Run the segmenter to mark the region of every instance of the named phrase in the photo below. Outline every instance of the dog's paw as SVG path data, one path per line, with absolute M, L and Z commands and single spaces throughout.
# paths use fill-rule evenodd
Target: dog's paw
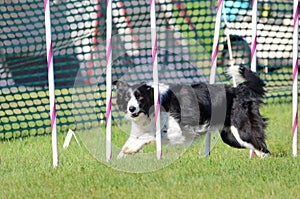
M 270 153 L 265 153 L 261 151 L 255 150 L 254 149 L 255 154 L 260 158 L 263 159 L 270 156 L 272 154 Z
M 118 157 L 122 158 L 127 155 L 133 155 L 137 153 L 141 150 L 142 150 L 143 146 L 147 143 L 143 142 L 142 142 L 138 140 L 128 140 L 124 146 L 123 146 L 121 151 L 118 156 Z
M 141 150 L 143 146 L 144 145 L 135 144 L 137 145 L 132 144 L 132 145 L 124 147 L 124 149 L 122 149 L 122 152 L 125 154 L 131 154 L 131 155 L 135 154 Z
M 154 141 L 155 141 L 155 137 L 151 136 L 142 136 L 144 137 L 134 138 L 129 138 L 126 142 L 122 148 L 121 152 L 119 153 L 118 157 L 122 158 L 126 155 L 133 155 L 141 151 L 145 145 L 146 145 Z
M 117 159 L 121 159 L 126 157 L 127 155 L 122 152 L 124 151 L 122 151 L 118 154 Z

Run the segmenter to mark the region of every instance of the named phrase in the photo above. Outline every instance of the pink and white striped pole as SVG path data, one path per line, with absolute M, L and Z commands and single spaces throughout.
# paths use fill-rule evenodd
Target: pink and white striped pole
M 221 20 L 221 16 L 223 4 L 223 0 L 218 0 L 217 11 L 214 34 L 213 48 L 212 51 L 211 69 L 210 74 L 210 84 L 216 83 L 215 82 L 216 71 L 217 63 L 217 59 L 219 43 L 220 28 Z
M 257 48 L 256 50 L 257 40 L 257 0 L 252 0 L 252 35 L 251 52 L 251 70 L 255 72 L 256 72 L 256 54 Z
M 150 0 L 150 9 L 151 27 L 151 31 L 152 51 L 152 58 L 153 76 L 154 96 L 155 117 L 156 127 L 156 145 L 157 159 L 162 159 L 161 137 L 160 126 L 160 96 L 159 92 L 158 71 L 157 50 L 157 49 L 156 22 L 155 1 L 156 0 Z
M 216 20 L 215 24 L 214 37 L 212 53 L 211 68 L 210 74 L 210 78 L 209 82 L 210 84 L 214 84 L 215 82 L 216 72 L 217 64 L 217 60 L 219 41 L 220 29 L 221 19 L 223 0 L 218 0 Z M 206 145 L 205 154 L 207 157 L 210 153 L 211 135 L 209 132 L 207 132 L 206 137 Z
M 106 33 L 106 159 L 107 161 L 111 160 L 112 156 L 112 65 L 111 67 L 112 61 L 112 0 L 107 0 L 106 3 Z
M 299 17 L 298 11 L 299 7 L 299 2 L 298 0 L 294 0 L 294 9 L 293 18 L 294 16 L 293 24 L 294 28 L 293 33 L 293 69 L 292 84 L 293 88 L 292 97 L 292 144 L 292 152 L 295 158 L 298 154 L 298 146 L 297 139 L 298 135 L 297 131 L 298 127 L 298 29 L 299 21 L 298 17 Z
M 45 22 L 46 36 L 47 56 L 48 76 L 49 92 L 50 112 L 51 128 L 52 138 L 52 142 L 53 162 L 53 167 L 57 167 L 58 165 L 59 160 L 58 155 L 57 137 L 56 118 L 56 114 L 55 93 L 54 75 L 53 62 L 53 53 L 51 37 L 51 26 L 50 9 L 49 2 L 48 0 L 44 0 L 44 4 Z
M 252 35 L 251 52 L 251 70 L 255 72 L 256 72 L 257 64 L 256 65 L 257 59 L 256 54 L 257 48 L 256 50 L 257 42 L 257 0 L 252 0 Z M 254 150 L 250 150 L 249 153 L 249 157 L 252 158 L 254 157 Z

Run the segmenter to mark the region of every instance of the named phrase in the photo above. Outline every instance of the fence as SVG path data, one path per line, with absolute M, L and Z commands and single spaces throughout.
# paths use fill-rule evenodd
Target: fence
M 105 120 L 105 29 L 105 1 L 95 1 L 62 0 L 55 3 L 51 1 L 52 34 L 57 106 L 57 123 L 59 131 L 64 131 L 70 128 L 81 128 L 87 125 L 98 125 L 99 121 Z M 35 0 L 6 0 L 0 4 L 0 101 L 1 105 L 0 114 L 0 139 L 7 139 L 48 134 L 50 130 L 46 53 L 43 2 Z M 205 0 L 198 2 L 191 1 L 161 0 L 156 4 L 160 78 L 164 82 L 190 83 L 207 80 L 209 74 L 213 37 L 216 2 L 211 0 Z M 293 13 L 293 1 L 279 0 L 264 0 L 258 2 L 257 60 L 258 72 L 267 84 L 267 102 L 281 101 L 286 102 L 291 100 Z M 113 80 L 121 78 L 134 82 L 152 80 L 150 14 L 148 1 L 139 1 L 113 1 Z M 218 67 L 219 81 L 227 81 L 224 70 L 229 64 L 229 57 L 225 39 L 224 31 L 230 31 L 234 57 L 237 64 L 249 66 L 250 62 L 251 22 L 251 1 L 246 0 L 234 1 L 226 0 L 225 5 L 229 27 L 222 26 L 218 59 Z M 113 118 L 119 118 L 119 113 L 114 107 Z M 80 103 L 84 100 L 89 104 Z

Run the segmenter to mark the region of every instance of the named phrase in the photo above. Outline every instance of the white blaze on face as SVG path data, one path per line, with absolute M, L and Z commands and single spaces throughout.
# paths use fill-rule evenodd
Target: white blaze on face
M 138 113 L 140 110 L 138 101 L 134 95 L 133 91 L 131 94 L 131 97 L 129 101 L 128 102 L 127 109 L 127 113 L 130 114 Z M 130 110 L 130 107 L 134 107 L 135 109 L 132 113 Z

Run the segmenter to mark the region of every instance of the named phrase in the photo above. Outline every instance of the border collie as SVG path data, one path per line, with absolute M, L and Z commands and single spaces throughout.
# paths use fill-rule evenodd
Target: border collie
M 254 150 L 257 156 L 262 158 L 271 155 L 267 147 L 265 141 L 265 137 L 266 119 L 261 116 L 259 108 L 262 103 L 265 92 L 264 87 L 265 85 L 258 75 L 247 68 L 239 66 L 235 66 L 228 69 L 228 74 L 240 81 L 236 88 L 230 85 L 201 83 L 190 85 L 168 84 L 159 84 L 160 99 L 161 107 L 161 134 L 163 143 L 172 144 L 183 144 L 187 143 L 188 139 L 209 131 L 218 130 L 223 141 L 230 146 L 237 148 L 245 148 Z M 123 81 L 117 80 L 112 83 L 117 86 L 117 103 L 119 110 L 125 112 L 125 117 L 131 121 L 131 131 L 129 137 L 118 156 L 119 159 L 129 154 L 134 154 L 140 151 L 147 144 L 155 142 L 155 136 L 156 136 L 153 105 L 154 103 L 154 87 L 153 83 L 145 83 L 130 85 Z

